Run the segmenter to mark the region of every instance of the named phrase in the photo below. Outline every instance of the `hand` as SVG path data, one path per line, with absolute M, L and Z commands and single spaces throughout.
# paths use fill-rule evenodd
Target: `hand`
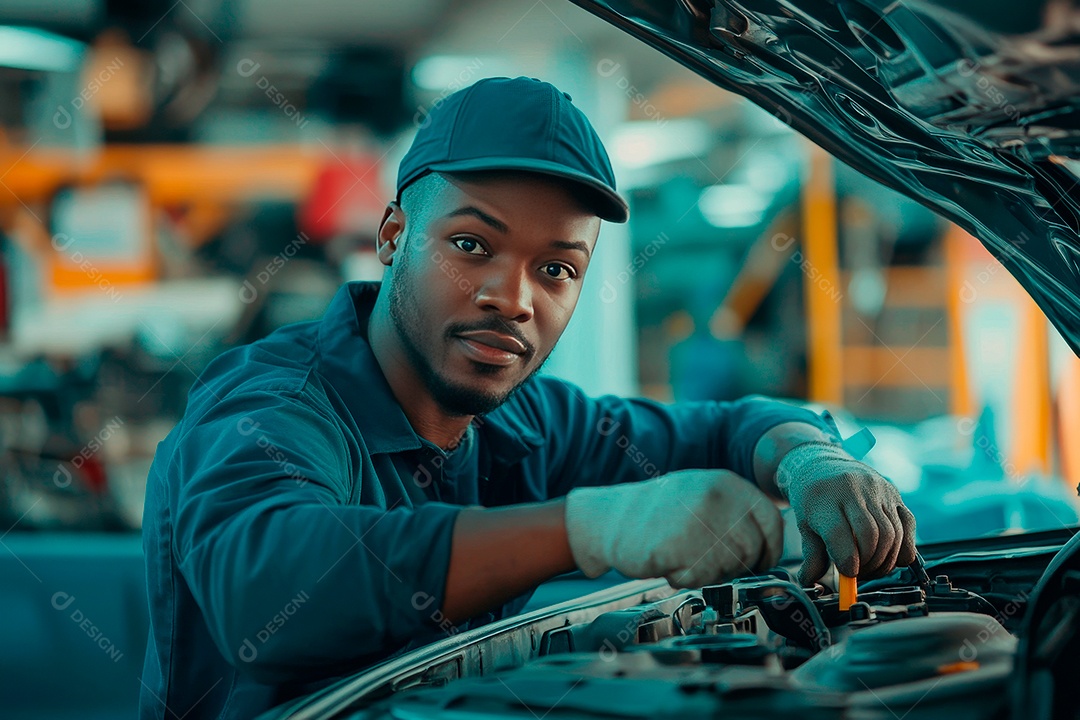
M 792 506 L 802 538 L 804 559 L 798 578 L 804 586 L 812 585 L 827 571 L 831 558 L 841 574 L 867 579 L 883 576 L 898 566 L 909 566 L 915 559 L 915 518 L 905 506 L 895 486 L 870 467 L 854 459 L 839 447 L 826 443 L 811 442 L 796 446 L 785 455 L 776 470 L 776 485 Z
M 683 470 L 650 480 L 609 486 L 576 488 L 567 495 L 565 519 L 569 544 L 575 561 L 588 577 L 595 577 L 613 568 L 632 578 L 663 577 L 674 587 L 699 587 L 771 567 L 779 561 L 783 544 L 783 527 L 780 513 L 772 501 L 751 482 L 727 470 Z

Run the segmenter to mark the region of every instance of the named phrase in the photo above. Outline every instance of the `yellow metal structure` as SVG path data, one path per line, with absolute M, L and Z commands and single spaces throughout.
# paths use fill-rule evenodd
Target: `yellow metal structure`
M 804 283 L 808 346 L 808 398 L 813 401 L 835 406 L 841 405 L 843 401 L 842 307 L 835 293 L 824 290 L 840 288 L 839 279 L 837 237 L 837 216 L 832 157 L 825 150 L 809 143 L 809 168 L 803 187 L 802 215 L 804 260 L 807 268 L 812 269 L 818 281 Z

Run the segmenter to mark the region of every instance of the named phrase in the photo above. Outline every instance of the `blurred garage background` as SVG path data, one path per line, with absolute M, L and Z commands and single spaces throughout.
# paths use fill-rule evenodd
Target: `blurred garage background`
M 0 715 L 7 717 L 133 717 L 147 629 L 139 527 L 146 476 L 155 448 L 184 410 L 186 394 L 207 362 L 225 348 L 259 338 L 283 324 L 318 317 L 342 281 L 382 277 L 372 242 L 400 160 L 416 129 L 447 95 L 483 77 L 524 75 L 548 80 L 572 95 L 603 136 L 632 212 L 629 224 L 604 226 L 577 314 L 546 369 L 597 393 L 640 394 L 661 400 L 728 399 L 754 392 L 830 407 L 848 433 L 868 424 L 880 440 L 868 459 L 898 484 L 918 518 L 922 543 L 1077 524 L 1080 448 L 1059 438 L 1080 436 L 1080 366 L 1031 300 L 977 241 L 924 209 L 842 167 L 775 117 L 712 85 L 571 4 L 555 0 L 308 0 L 0 0 Z

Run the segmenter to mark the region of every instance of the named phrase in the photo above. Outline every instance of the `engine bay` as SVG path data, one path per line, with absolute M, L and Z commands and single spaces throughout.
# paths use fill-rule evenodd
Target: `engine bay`
M 473 652 L 443 653 L 415 666 L 416 671 L 352 696 L 368 700 L 335 717 L 364 718 L 407 717 L 683 717 L 701 713 L 738 719 L 794 710 L 801 717 L 899 718 L 904 717 L 1007 717 L 1018 643 L 1032 590 L 1058 547 L 1029 547 L 1006 552 L 961 552 L 924 564 L 921 557 L 911 566 L 860 586 L 856 603 L 841 611 L 837 588 L 824 584 L 803 588 L 786 569 L 693 590 L 641 593 L 640 602 L 601 605 L 592 612 L 566 613 L 545 624 L 527 624 L 467 646 Z

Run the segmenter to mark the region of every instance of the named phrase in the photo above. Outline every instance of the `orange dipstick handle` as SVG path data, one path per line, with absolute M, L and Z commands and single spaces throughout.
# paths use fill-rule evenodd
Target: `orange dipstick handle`
M 856 578 L 840 574 L 839 577 L 839 611 L 847 611 L 857 599 L 857 582 Z

